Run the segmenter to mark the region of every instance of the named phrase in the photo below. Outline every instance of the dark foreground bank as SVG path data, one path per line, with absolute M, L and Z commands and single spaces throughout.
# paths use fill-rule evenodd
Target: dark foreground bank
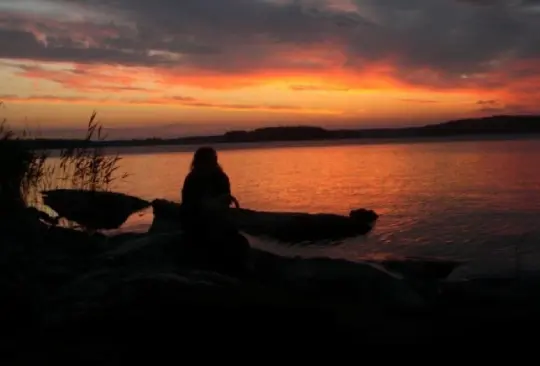
M 182 354 L 198 347 L 210 354 L 216 345 L 231 346 L 239 352 L 255 344 L 270 347 L 275 353 L 276 347 L 306 346 L 313 351 L 319 347 L 376 344 L 423 344 L 496 342 L 519 342 L 530 338 L 530 329 L 540 322 L 540 281 L 533 276 L 507 280 L 475 280 L 451 283 L 444 279 L 457 264 L 441 261 L 399 260 L 374 263 L 358 263 L 322 258 L 310 259 L 281 257 L 251 247 L 249 257 L 249 267 L 245 272 L 235 273 L 214 266 L 199 249 L 201 243 L 185 236 L 182 230 L 155 230 L 150 233 L 107 236 L 52 226 L 41 221 L 33 210 L 27 209 L 1 220 L 0 270 L 0 323 L 2 364 L 118 364 L 149 357 L 154 361 L 160 359 L 183 360 Z

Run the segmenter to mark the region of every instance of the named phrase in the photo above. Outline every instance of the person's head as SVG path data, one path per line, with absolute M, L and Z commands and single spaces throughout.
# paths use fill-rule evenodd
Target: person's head
M 195 153 L 192 160 L 191 166 L 191 170 L 202 170 L 221 169 L 221 168 L 218 162 L 218 158 L 216 150 L 210 147 L 200 147 Z

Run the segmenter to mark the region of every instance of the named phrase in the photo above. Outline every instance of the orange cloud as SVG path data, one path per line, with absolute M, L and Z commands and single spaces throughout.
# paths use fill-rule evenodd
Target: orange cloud
M 192 67 L 153 67 L 133 67 L 86 64 L 63 64 L 59 69 L 58 64 L 44 63 L 40 65 L 21 65 L 17 75 L 29 79 L 43 80 L 56 83 L 70 90 L 81 92 L 110 91 L 133 91 L 156 92 L 168 87 L 181 86 L 220 90 L 231 90 L 249 87 L 273 84 L 282 85 L 293 91 L 355 91 L 395 89 L 427 89 L 405 83 L 394 77 L 395 69 L 389 64 L 373 64 L 360 71 L 344 69 L 336 62 L 322 62 L 313 70 L 294 66 L 295 59 L 290 62 L 292 66 L 278 69 L 233 70 L 226 72 L 221 72 Z M 297 52 L 299 60 L 304 58 L 305 53 Z
M 20 71 L 16 74 L 25 78 L 43 80 L 56 83 L 66 88 L 74 91 L 83 92 L 107 91 L 111 92 L 132 91 L 141 91 L 150 92 L 149 88 L 138 85 L 146 81 L 146 74 L 142 74 L 136 69 L 128 69 L 116 66 L 100 65 L 88 65 L 74 64 L 72 67 L 60 69 L 34 65 L 19 65 Z
M 501 73 L 474 75 L 464 78 L 455 85 L 441 78 L 439 88 L 426 84 L 405 81 L 397 76 L 400 70 L 389 62 L 368 65 L 361 71 L 329 65 L 322 71 L 291 69 L 271 70 L 257 70 L 241 73 L 222 73 L 193 69 L 188 71 L 184 68 L 156 68 L 75 64 L 63 64 L 21 65 L 16 75 L 31 80 L 41 80 L 56 83 L 66 89 L 64 94 L 75 92 L 85 94 L 85 98 L 42 98 L 42 102 L 55 103 L 67 102 L 76 103 L 175 105 L 193 108 L 215 108 L 233 110 L 261 110 L 297 113 L 335 113 L 342 109 L 333 102 L 327 101 L 316 112 L 314 108 L 301 107 L 306 99 L 305 93 L 318 93 L 323 92 L 348 93 L 347 99 L 357 95 L 376 93 L 383 97 L 386 91 L 392 100 L 394 94 L 399 101 L 417 105 L 435 103 L 451 94 L 460 94 L 469 99 L 472 106 L 477 100 L 490 99 L 500 100 L 502 105 L 512 105 L 514 111 L 527 106 L 526 110 L 534 109 L 531 88 L 535 87 L 535 79 L 509 78 L 510 82 L 502 83 L 508 75 Z M 250 103 L 233 103 L 226 96 L 229 91 L 235 91 L 256 86 L 274 86 L 292 95 L 288 106 L 277 105 L 273 106 L 259 104 L 256 94 L 250 94 Z M 163 97 L 163 90 L 174 90 L 184 87 L 206 90 L 216 90 L 227 99 L 228 103 L 206 102 L 206 95 L 202 100 L 180 101 L 170 97 Z M 437 78 L 437 73 L 424 69 L 424 77 Z M 518 73 L 523 69 L 517 66 L 515 71 L 508 67 L 508 74 Z M 112 99 L 94 97 L 99 93 L 107 93 Z M 477 106 L 477 112 L 487 113 L 488 109 L 484 106 Z M 391 108 L 403 108 L 402 104 Z M 260 99 L 266 98 L 261 94 Z
M 337 114 L 337 111 L 321 108 L 306 108 L 294 106 L 280 105 L 258 105 L 221 103 L 204 101 L 189 97 L 175 96 L 151 98 L 123 99 L 95 98 L 72 96 L 34 95 L 26 97 L 6 94 L 0 96 L 0 101 L 7 103 L 67 103 L 90 104 L 129 105 L 163 105 L 190 108 L 206 108 L 226 110 L 279 112 L 315 114 Z

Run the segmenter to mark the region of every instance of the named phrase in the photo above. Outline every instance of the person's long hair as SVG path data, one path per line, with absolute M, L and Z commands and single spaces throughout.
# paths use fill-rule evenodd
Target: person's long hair
M 216 150 L 210 147 L 202 147 L 197 149 L 193 157 L 191 164 L 191 171 L 193 172 L 218 170 L 221 171 L 222 169 L 218 161 L 218 158 Z

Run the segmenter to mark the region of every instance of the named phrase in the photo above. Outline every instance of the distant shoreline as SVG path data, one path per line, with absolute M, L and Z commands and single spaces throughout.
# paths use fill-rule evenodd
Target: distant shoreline
M 289 148 L 330 147 L 368 145 L 399 144 L 447 143 L 468 142 L 510 141 L 523 140 L 540 140 L 540 133 L 538 134 L 496 135 L 474 135 L 460 136 L 438 137 L 419 137 L 387 139 L 383 138 L 375 139 L 351 139 L 329 140 L 291 141 L 271 141 L 251 142 L 229 143 L 220 143 L 212 144 L 213 147 L 221 151 L 228 151 Z M 134 154 L 155 154 L 171 152 L 193 152 L 201 145 L 191 144 L 167 144 L 169 145 L 113 146 L 105 147 L 109 153 L 125 155 Z
M 436 141 L 444 138 L 461 139 L 500 139 L 533 136 L 540 136 L 540 116 L 528 115 L 526 116 L 495 116 L 483 118 L 459 120 L 438 124 L 416 127 L 385 129 L 330 130 L 319 127 L 303 126 L 261 128 L 250 131 L 230 131 L 221 135 L 185 137 L 166 139 L 151 138 L 147 139 L 117 140 L 94 142 L 90 142 L 91 146 L 114 147 L 147 147 L 170 146 L 184 146 L 188 148 L 193 145 L 216 144 L 222 145 L 239 144 L 280 143 L 330 142 L 360 143 L 362 141 L 381 141 L 396 142 L 402 140 Z M 29 149 L 54 150 L 71 147 L 88 146 L 88 142 L 74 139 L 27 139 L 23 141 Z

